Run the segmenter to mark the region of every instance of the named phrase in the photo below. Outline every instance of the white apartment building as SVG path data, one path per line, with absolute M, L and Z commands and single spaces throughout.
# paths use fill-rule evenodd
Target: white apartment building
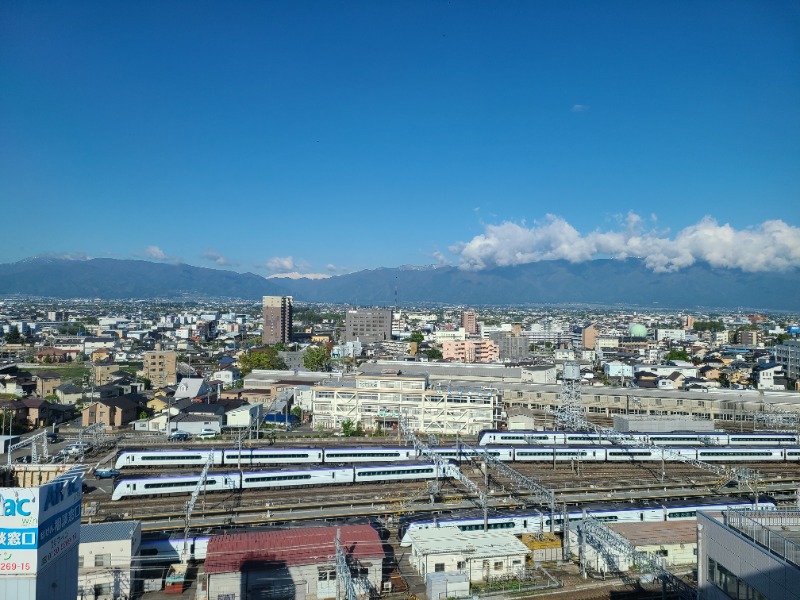
M 775 360 L 784 367 L 786 376 L 790 379 L 796 380 L 800 379 L 800 340 L 790 340 L 779 345 L 775 346 Z
M 114 600 L 135 597 L 141 588 L 137 574 L 139 566 L 138 557 L 141 540 L 141 529 L 139 521 L 122 521 L 108 523 L 81 525 L 80 531 L 78 573 L 78 599 L 91 598 L 99 600 Z
M 314 426 L 329 429 L 338 429 L 347 420 L 361 424 L 365 430 L 373 430 L 380 425 L 384 430 L 398 427 L 400 418 L 404 416 L 413 431 L 428 433 L 473 435 L 484 429 L 495 428 L 498 421 L 502 419 L 502 400 L 497 390 L 489 387 L 456 387 L 441 385 L 430 387 L 427 376 L 404 376 L 400 374 L 383 374 L 379 375 L 358 375 L 354 378 L 323 382 L 313 388 L 312 412 Z

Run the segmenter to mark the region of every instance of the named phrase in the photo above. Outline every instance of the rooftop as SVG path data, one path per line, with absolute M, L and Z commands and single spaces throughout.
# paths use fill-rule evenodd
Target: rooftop
M 723 512 L 722 516 L 725 525 L 757 543 L 779 557 L 796 566 L 800 567 L 800 510 L 776 510 L 732 509 Z
M 130 540 L 140 525 L 139 521 L 120 521 L 116 522 L 93 524 L 85 524 L 81 525 L 80 536 L 80 542 L 84 543 L 103 542 L 115 540 Z
M 307 528 L 267 532 L 258 532 L 218 536 L 210 538 L 205 565 L 206 573 L 232 572 L 274 565 L 289 566 L 319 563 L 330 564 L 334 561 L 336 534 L 340 531 L 340 542 L 345 549 L 349 557 L 359 560 L 371 560 L 382 561 L 384 554 L 382 543 L 376 531 L 370 525 L 349 525 L 351 526 Z
M 402 545 L 411 544 L 417 553 L 428 554 L 460 553 L 467 554 L 472 558 L 491 557 L 505 555 L 526 554 L 528 549 L 515 535 L 509 532 L 497 531 L 461 531 L 457 526 L 446 526 L 433 528 L 410 530 Z

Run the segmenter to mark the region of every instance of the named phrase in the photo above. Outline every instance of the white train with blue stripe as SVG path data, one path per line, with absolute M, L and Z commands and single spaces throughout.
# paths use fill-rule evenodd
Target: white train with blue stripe
M 570 507 L 566 514 L 571 524 L 582 520 L 584 511 L 601 521 L 609 523 L 624 522 L 666 522 L 695 519 L 698 511 L 718 512 L 730 508 L 755 508 L 755 503 L 752 498 L 730 497 L 708 497 L 693 499 L 631 504 L 613 503 L 588 504 L 582 507 Z M 563 531 L 564 515 L 562 511 L 553 515 L 533 509 L 496 512 L 488 516 L 488 530 L 503 530 L 515 534 L 547 532 L 551 530 L 551 519 L 553 531 Z M 461 511 L 437 516 L 427 515 L 402 518 L 400 523 L 401 545 L 409 545 L 408 533 L 416 530 L 449 526 L 454 526 L 463 531 L 484 529 L 484 518 L 481 511 Z M 761 496 L 757 505 L 764 510 L 776 509 L 775 499 L 767 496 Z
M 734 446 L 779 446 L 800 444 L 800 436 L 794 432 L 694 432 L 672 432 L 630 433 L 631 437 L 638 442 L 656 446 L 669 445 L 689 446 L 693 445 Z M 526 445 L 533 444 L 556 445 L 611 444 L 609 439 L 596 432 L 578 431 L 552 431 L 518 430 L 503 431 L 497 430 L 485 430 L 480 433 L 478 440 L 478 446 L 501 445 Z
M 296 469 L 288 468 L 277 470 L 211 473 L 207 475 L 203 490 L 207 492 L 230 491 L 253 489 L 279 489 L 295 487 L 338 485 L 356 483 L 386 483 L 400 481 L 423 480 L 450 476 L 449 467 L 442 469 L 431 463 L 407 462 L 400 464 L 388 464 Z M 192 493 L 200 480 L 200 475 L 187 475 L 119 480 L 112 494 L 112 500 L 144 496 L 160 496 Z

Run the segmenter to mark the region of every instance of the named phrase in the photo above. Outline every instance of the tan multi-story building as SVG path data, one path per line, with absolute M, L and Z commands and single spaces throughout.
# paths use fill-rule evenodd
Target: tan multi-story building
M 271 345 L 281 343 L 287 343 L 291 341 L 292 325 L 292 312 L 293 298 L 290 296 L 263 296 L 262 300 L 263 318 L 263 333 L 262 338 L 264 343 Z
M 500 352 L 499 346 L 494 340 L 481 340 L 445 341 L 442 345 L 442 349 L 443 359 L 469 363 L 482 363 L 495 362 L 499 360 Z
M 470 310 L 466 310 L 462 312 L 461 321 L 461 325 L 465 330 L 468 335 L 478 335 L 477 315 L 476 311 Z
M 313 387 L 313 426 L 328 429 L 341 428 L 343 422 L 360 423 L 365 430 L 397 428 L 401 417 L 405 416 L 410 427 L 415 431 L 428 433 L 473 435 L 484 429 L 496 428 L 502 417 L 502 401 L 496 389 L 484 386 L 466 387 L 443 386 L 429 387 L 427 376 L 381 375 L 357 375 L 354 379 L 330 380 Z
M 763 333 L 759 330 L 741 330 L 737 335 L 737 343 L 747 346 L 757 346 L 763 344 Z
M 174 351 L 157 350 L 144 352 L 143 363 L 142 376 L 150 381 L 153 388 L 158 388 L 177 384 L 177 353 Z

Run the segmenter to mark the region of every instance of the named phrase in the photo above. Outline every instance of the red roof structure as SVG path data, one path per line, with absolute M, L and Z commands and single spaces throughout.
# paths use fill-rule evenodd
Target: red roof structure
M 335 542 L 337 531 L 340 531 L 340 543 L 347 557 L 361 561 L 382 559 L 384 555 L 383 546 L 377 531 L 368 525 L 347 525 L 349 526 L 293 529 L 270 532 L 258 532 L 217 536 L 210 539 L 205 564 L 205 573 L 232 572 L 321 563 L 329 563 L 335 561 Z

